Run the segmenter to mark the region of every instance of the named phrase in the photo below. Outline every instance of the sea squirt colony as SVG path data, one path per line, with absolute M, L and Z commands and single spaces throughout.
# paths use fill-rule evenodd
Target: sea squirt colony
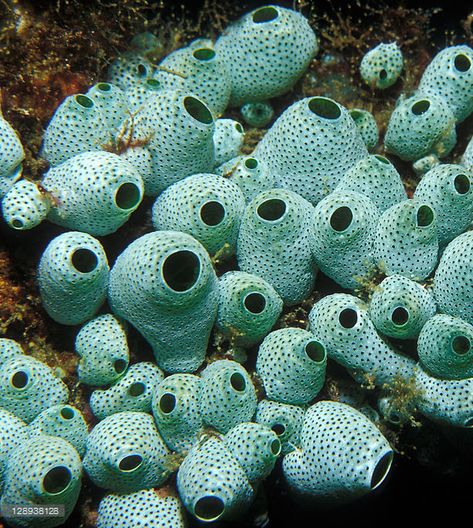
M 51 318 L 64 325 L 82 325 L 75 340 L 79 381 L 94 388 L 89 404 L 98 422 L 90 432 L 81 410 L 68 404 L 68 389 L 52 368 L 28 355 L 12 339 L 0 338 L 0 505 L 64 504 L 66 517 L 74 510 L 84 477 L 106 491 L 98 509 L 97 528 L 126 528 L 131 518 L 156 528 L 185 526 L 187 513 L 204 522 L 239 517 L 249 508 L 259 487 L 281 457 L 285 484 L 297 500 L 317 504 L 338 504 L 361 497 L 380 485 L 389 472 L 395 451 L 378 427 L 415 413 L 459 431 L 473 426 L 473 231 L 473 142 L 468 145 L 461 164 L 441 164 L 456 143 L 456 125 L 473 112 L 473 50 L 465 45 L 447 47 L 433 58 L 414 93 L 401 96 L 390 118 L 385 139 L 385 151 L 411 163 L 422 179 L 409 199 L 397 170 L 386 157 L 371 153 L 379 141 L 375 118 L 366 109 L 348 109 L 330 98 L 315 95 L 295 102 L 280 115 L 249 156 L 241 153 L 245 130 L 239 122 L 221 117 L 228 107 L 239 107 L 246 124 L 265 128 L 274 116 L 269 99 L 289 92 L 318 52 L 317 36 L 301 13 L 274 5 L 252 11 L 230 25 L 216 40 L 198 39 L 168 55 L 157 67 L 144 57 L 147 38 L 134 38 L 144 49 L 124 53 L 109 67 L 108 80 L 62 101 L 46 129 L 41 154 L 51 165 L 40 183 L 21 178 L 22 146 L 16 132 L 0 118 L 0 193 L 3 216 L 13 230 L 31 229 L 46 219 L 69 230 L 51 240 L 41 258 L 37 276 L 43 306 Z M 373 89 L 385 89 L 397 82 L 404 64 L 398 43 L 381 43 L 365 55 L 360 66 L 361 78 Z M 119 230 L 146 196 L 157 197 L 151 211 L 154 230 L 125 246 L 111 269 L 99 237 Z M 338 401 L 317 401 L 331 360 L 343 366 L 356 382 L 378 387 L 378 411 L 361 402 L 349 392 Z M 328 294 L 311 306 L 308 328 L 273 328 L 285 307 L 304 302 L 313 292 L 319 269 L 348 292 Z M 156 362 L 130 363 L 126 323 L 133 325 L 151 346 Z M 241 356 L 212 360 L 206 356 L 213 329 L 230 339 Z M 12 527 L 55 527 L 65 519 L 5 516 Z M 407 408 L 401 409 L 389 389 L 395 383 L 415 387 Z M 385 277 L 367 301 L 356 293 L 380 272 Z M 255 374 L 244 369 L 245 350 L 259 344 Z M 396 342 L 417 339 L 417 360 L 397 350 Z M 213 266 L 216 259 L 236 259 L 237 267 L 218 277 Z M 177 470 L 176 487 L 173 491 L 166 481 Z M 99 312 L 107 299 L 112 313 Z

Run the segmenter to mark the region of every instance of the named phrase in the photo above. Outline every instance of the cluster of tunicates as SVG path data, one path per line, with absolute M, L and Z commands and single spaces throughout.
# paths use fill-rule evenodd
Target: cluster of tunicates
M 45 219 L 65 229 L 49 242 L 39 262 L 37 280 L 44 311 L 58 324 L 76 327 L 77 379 L 91 389 L 90 406 L 96 425 L 90 430 L 80 410 L 70 403 L 64 373 L 25 353 L 17 342 L 0 338 L 0 492 L 2 505 L 64 504 L 66 519 L 75 507 L 84 477 L 104 491 L 97 517 L 97 528 L 140 526 L 184 528 L 188 514 L 203 522 L 237 518 L 247 512 L 262 482 L 278 464 L 292 496 L 308 505 L 346 504 L 380 487 L 389 472 L 395 451 L 379 426 L 396 425 L 415 413 L 460 432 L 473 426 L 473 207 L 471 142 L 461 164 L 432 163 L 410 198 L 394 164 L 382 154 L 370 154 L 380 141 L 374 116 L 360 108 L 349 109 L 327 96 L 308 96 L 293 103 L 274 121 L 270 99 L 290 91 L 314 59 L 319 47 L 314 31 L 301 13 L 277 6 L 265 6 L 250 12 L 224 30 L 215 42 L 202 37 L 173 52 L 156 65 L 144 53 L 155 41 L 149 33 L 135 37 L 139 49 L 122 54 L 109 66 L 108 79 L 63 100 L 47 125 L 40 155 L 51 165 L 40 183 L 20 178 L 24 152 L 17 135 L 3 117 L 0 121 L 0 194 L 4 219 L 13 230 L 32 229 Z M 440 52 L 426 69 L 415 95 L 401 98 L 392 113 L 385 141 L 386 151 L 416 162 L 429 155 L 446 156 L 456 143 L 455 126 L 473 111 L 473 49 L 456 45 Z M 396 44 L 381 44 L 364 57 L 360 73 L 373 89 L 390 87 L 402 71 L 402 54 Z M 150 213 L 152 229 L 123 248 L 111 267 L 100 238 L 121 228 L 148 195 L 156 199 Z M 356 386 L 375 386 L 377 409 L 348 389 L 335 402 L 322 397 L 329 362 L 339 363 Z M 252 127 L 270 127 L 250 155 L 241 153 L 245 130 L 241 123 L 221 116 L 232 107 L 241 107 L 242 119 Z M 131 361 L 128 334 L 130 324 L 149 343 L 155 361 Z M 279 324 L 282 313 L 301 303 L 310 303 L 307 328 Z M 7 516 L 13 527 L 57 527 L 64 519 Z M 342 290 L 313 300 L 320 271 Z M 409 402 L 393 398 L 393 384 L 414 388 Z M 217 334 L 231 345 L 226 355 L 215 353 L 211 338 Z M 254 373 L 245 367 L 249 354 L 255 361 Z M 220 260 L 228 264 L 225 273 L 217 272 Z

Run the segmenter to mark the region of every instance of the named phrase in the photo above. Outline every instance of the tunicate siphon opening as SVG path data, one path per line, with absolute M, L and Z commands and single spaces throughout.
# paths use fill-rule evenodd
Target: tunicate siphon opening
M 384 164 L 390 164 L 390 161 L 386 158 L 383 156 L 379 155 L 375 155 L 375 158 L 380 162 Z
M 276 435 L 280 436 L 284 434 L 286 430 L 286 428 L 283 424 L 277 423 L 278 424 L 274 424 L 271 428 Z
M 61 493 L 66 490 L 70 483 L 72 479 L 72 474 L 69 468 L 65 466 L 56 466 L 47 472 L 45 476 L 43 477 L 42 486 L 46 493 L 51 494 L 57 494 Z
M 353 109 L 348 111 L 353 120 L 357 123 L 363 119 L 364 117 L 364 112 L 361 111 L 356 109 Z
M 107 92 L 111 90 L 111 85 L 108 83 L 101 83 L 97 84 L 97 89 L 103 92 Z
M 29 381 L 29 376 L 27 372 L 21 370 L 14 373 L 11 378 L 11 384 L 14 388 L 19 390 L 24 389 L 27 385 Z
M 466 55 L 462 54 L 458 54 L 455 58 L 454 60 L 454 64 L 456 69 L 461 72 L 465 72 L 468 71 L 471 67 L 471 60 Z
M 236 122 L 235 127 L 238 133 L 243 134 L 244 132 L 243 126 L 239 123 L 237 123 Z
M 200 213 L 200 217 L 203 223 L 211 227 L 219 225 L 223 220 L 226 214 L 224 206 L 220 202 L 214 201 L 210 201 L 201 206 Z
M 143 461 L 143 457 L 138 454 L 131 454 L 133 455 L 128 455 L 122 458 L 119 463 L 118 466 L 120 470 L 126 472 L 130 472 L 135 470 L 141 465 Z
M 385 80 L 387 77 L 387 71 L 385 69 L 381 69 L 379 73 L 379 79 L 381 80 Z
M 245 296 L 244 302 L 244 306 L 250 313 L 255 314 L 259 314 L 263 312 L 266 306 L 266 299 L 264 295 L 258 292 L 253 292 Z
M 176 398 L 174 394 L 170 393 L 164 393 L 161 397 L 159 401 L 159 409 L 160 409 L 162 413 L 167 414 L 171 413 L 175 408 L 176 404 Z
M 127 365 L 127 361 L 123 359 L 116 359 L 114 363 L 114 369 L 117 374 L 120 374 L 126 369 Z
M 254 158 L 247 158 L 245 161 L 245 167 L 251 170 L 256 169 L 256 168 L 258 165 L 258 161 Z
M 133 183 L 122 183 L 117 190 L 115 196 L 115 202 L 118 207 L 123 210 L 128 210 L 133 208 L 137 206 L 141 199 L 141 193 L 139 187 Z
M 465 427 L 473 427 L 473 417 L 468 419 L 467 419 L 464 424 Z
M 271 452 L 274 456 L 278 456 L 280 454 L 281 450 L 281 443 L 279 439 L 274 439 L 271 443 L 270 448 Z
M 207 61 L 213 59 L 215 56 L 215 51 L 209 48 L 200 48 L 202 49 L 198 49 L 193 52 L 193 56 L 198 60 L 203 61 Z
M 358 319 L 358 315 L 356 310 L 351 308 L 346 308 L 340 312 L 339 317 L 339 322 L 342 327 L 348 329 L 353 328 L 357 323 Z
M 372 490 L 376 488 L 382 483 L 389 472 L 392 463 L 393 457 L 393 453 L 394 452 L 390 451 L 384 455 L 378 462 L 373 472 L 370 485 Z
M 211 124 L 213 121 L 213 119 L 210 111 L 206 105 L 196 98 L 191 96 L 184 97 L 184 106 L 189 115 L 198 121 L 204 124 Z
M 200 273 L 200 261 L 197 255 L 191 251 L 185 250 L 175 252 L 165 258 L 162 268 L 162 274 L 164 281 L 168 287 L 177 292 L 184 292 L 192 288 L 197 281 Z
M 266 6 L 259 9 L 253 13 L 253 23 L 260 23 L 269 22 L 276 19 L 278 16 L 278 11 L 274 7 Z
M 139 77 L 143 77 L 147 75 L 148 71 L 146 66 L 142 64 L 138 64 L 137 67 L 137 74 Z
M 81 248 L 74 251 L 72 255 L 71 261 L 73 266 L 78 272 L 83 273 L 90 273 L 97 267 L 98 263 L 98 259 L 96 255 L 91 249 Z
M 246 382 L 244 376 L 240 373 L 236 372 L 231 375 L 230 379 L 230 383 L 232 387 L 235 391 L 242 392 L 245 390 L 246 386 Z
M 205 496 L 198 499 L 194 507 L 194 513 L 196 517 L 200 520 L 209 522 L 214 521 L 221 517 L 225 509 L 225 505 L 222 499 L 218 497 L 208 495 L 210 496 Z
M 70 420 L 74 418 L 75 413 L 73 409 L 70 407 L 63 407 L 60 412 L 60 416 L 64 419 L 66 420 Z
M 389 414 L 389 421 L 394 424 L 399 424 L 401 421 L 401 417 L 395 412 L 391 411 Z
M 80 95 L 76 95 L 75 100 L 81 107 L 86 108 L 88 109 L 93 107 L 94 103 L 92 99 L 87 96 L 79 94 Z
M 315 97 L 310 100 L 308 104 L 311 111 L 318 116 L 323 118 L 332 120 L 337 119 L 341 116 L 341 112 L 340 108 L 337 103 L 330 99 L 323 97 Z
M 467 175 L 464 174 L 460 174 L 455 177 L 454 181 L 454 185 L 457 192 L 462 195 L 468 193 L 470 189 L 470 180 Z
M 455 353 L 461 355 L 465 354 L 469 352 L 471 348 L 471 343 L 469 339 L 465 336 L 461 335 L 455 337 L 452 341 L 452 348 Z
M 332 214 L 330 218 L 330 225 L 334 230 L 338 232 L 342 232 L 346 230 L 351 225 L 353 218 L 353 214 L 350 208 L 346 206 L 343 206 L 336 209 Z
M 394 309 L 391 315 L 391 319 L 394 325 L 397 326 L 402 326 L 406 324 L 408 322 L 409 318 L 409 313 L 405 307 L 399 306 Z
M 258 206 L 257 211 L 258 216 L 264 220 L 270 221 L 274 221 L 278 220 L 283 217 L 286 211 L 286 204 L 283 200 L 279 199 L 271 199 L 263 202 Z
M 134 382 L 129 386 L 128 390 L 128 394 L 132 397 L 136 397 L 140 396 L 145 393 L 146 388 L 145 384 L 141 382 Z
M 21 229 L 24 227 L 24 223 L 22 219 L 18 218 L 13 218 L 10 223 L 11 226 L 15 229 Z
M 417 225 L 420 227 L 427 227 L 433 223 L 434 217 L 434 213 L 432 208 L 426 205 L 423 205 L 418 208 L 417 213 Z
M 315 362 L 320 363 L 324 361 L 326 357 L 326 352 L 324 347 L 319 341 L 313 340 L 308 342 L 305 346 L 305 351 L 307 355 L 311 360 Z
M 154 79 L 147 79 L 146 82 L 147 89 L 148 88 L 152 90 L 159 90 L 161 87 L 160 83 L 158 80 Z
M 419 116 L 427 112 L 430 107 L 430 101 L 429 101 L 425 99 L 424 100 L 420 100 L 413 104 L 411 108 L 411 112 L 415 115 Z

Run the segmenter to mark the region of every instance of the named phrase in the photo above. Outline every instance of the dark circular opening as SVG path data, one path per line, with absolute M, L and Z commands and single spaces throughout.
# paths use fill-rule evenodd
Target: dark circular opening
M 163 278 L 168 287 L 177 292 L 183 292 L 192 288 L 197 281 L 200 273 L 200 260 L 196 254 L 187 250 L 182 250 L 171 254 L 165 259 L 162 268 L 162 272 Z
M 130 472 L 135 470 L 141 465 L 143 461 L 143 456 L 136 454 L 128 455 L 122 458 L 119 463 L 119 470 L 126 472 Z
M 323 345 L 317 341 L 313 340 L 308 342 L 305 347 L 305 351 L 307 355 L 311 360 L 315 362 L 320 363 L 324 361 L 326 357 L 326 353 L 325 349 Z
M 218 519 L 223 514 L 225 507 L 223 500 L 221 498 L 214 496 L 205 496 L 199 499 L 198 499 L 194 507 L 194 513 L 197 518 L 204 521 L 214 521 Z
M 236 372 L 231 375 L 230 379 L 230 383 L 232 387 L 235 391 L 242 392 L 245 390 L 246 386 L 246 381 L 244 377 L 241 373 Z
M 130 385 L 128 389 L 128 394 L 132 397 L 136 397 L 140 396 L 144 393 L 146 389 L 146 385 L 142 382 L 135 382 Z
M 29 374 L 21 370 L 14 373 L 11 378 L 11 385 L 16 389 L 20 389 L 18 390 L 24 389 L 27 385 L 29 381 Z
M 389 421 L 394 424 L 398 424 L 401 422 L 401 418 L 400 417 L 397 413 L 393 412 L 390 412 L 389 417 Z
M 127 210 L 131 209 L 135 207 L 139 204 L 141 197 L 141 193 L 139 187 L 133 183 L 123 183 L 118 189 L 115 196 L 115 203 L 120 209 Z
M 402 326 L 406 324 L 408 322 L 409 318 L 409 313 L 406 308 L 405 308 L 401 306 L 400 307 L 396 307 L 393 311 L 391 315 L 391 319 L 394 325 L 398 326 Z
M 215 56 L 215 51 L 209 48 L 200 48 L 202 49 L 198 49 L 193 52 L 193 56 L 198 60 L 203 61 L 207 61 L 213 59 Z
M 255 169 L 258 165 L 258 161 L 254 158 L 247 158 L 245 161 L 245 167 L 251 170 Z
M 271 199 L 262 203 L 258 206 L 257 213 L 259 217 L 265 220 L 270 221 L 275 221 L 280 219 L 285 214 L 286 210 L 286 204 L 283 200 L 279 199 Z
M 341 111 L 339 106 L 337 103 L 330 99 L 322 97 L 313 97 L 309 102 L 309 109 L 315 114 L 320 117 L 327 119 L 338 119 L 341 115 Z
M 22 229 L 24 226 L 24 221 L 18 218 L 14 218 L 11 222 L 11 226 L 16 229 Z
M 226 214 L 224 206 L 220 202 L 214 201 L 209 201 L 202 206 L 200 210 L 200 216 L 203 223 L 210 227 L 219 225 L 223 220 Z
M 375 468 L 372 475 L 371 482 L 371 489 L 374 489 L 380 485 L 384 480 L 388 473 L 392 463 L 393 457 L 393 452 L 388 452 L 380 459 Z
M 159 401 L 159 409 L 160 409 L 162 413 L 167 414 L 171 413 L 174 409 L 176 405 L 176 398 L 174 394 L 170 393 L 164 393 L 161 397 Z
M 454 62 L 455 67 L 458 71 L 463 72 L 464 72 L 468 71 L 471 67 L 471 60 L 467 56 L 463 54 L 460 54 L 455 57 Z
M 279 439 L 274 439 L 271 443 L 270 448 L 271 452 L 274 456 L 278 456 L 280 454 L 281 450 L 281 443 Z
M 60 416 L 64 419 L 66 420 L 70 420 L 74 418 L 75 414 L 74 410 L 70 407 L 63 407 L 60 412 Z
M 250 313 L 255 314 L 259 314 L 265 310 L 266 304 L 266 299 L 264 295 L 258 292 L 252 292 L 247 295 L 244 300 L 244 306 Z
M 465 194 L 469 192 L 470 188 L 470 179 L 464 174 L 460 174 L 455 177 L 454 181 L 454 185 L 456 190 L 459 194 Z
M 384 164 L 390 164 L 390 161 L 386 158 L 382 156 L 378 155 L 375 155 L 375 158 L 380 162 Z
M 465 354 L 469 352 L 471 348 L 471 344 L 469 339 L 465 336 L 461 335 L 455 337 L 452 341 L 452 348 L 454 352 L 460 355 L 461 355 Z
M 362 111 L 355 109 L 354 110 L 350 110 L 349 113 L 352 118 L 356 123 L 360 121 L 364 118 L 364 114 Z
M 147 79 L 146 83 L 147 87 L 153 90 L 157 90 L 160 89 L 161 86 L 159 82 L 155 79 Z
M 379 73 L 379 79 L 381 80 L 385 80 L 387 77 L 387 71 L 385 69 L 381 69 Z
M 56 466 L 47 472 L 43 479 L 43 489 L 49 494 L 58 494 L 66 490 L 70 483 L 72 479 L 72 474 L 69 468 L 65 466 Z
M 87 96 L 83 95 L 76 95 L 75 99 L 76 101 L 81 107 L 86 108 L 91 108 L 95 105 L 94 104 L 93 100 Z
M 340 312 L 339 317 L 339 322 L 342 327 L 348 329 L 353 328 L 356 324 L 358 320 L 358 316 L 357 311 L 351 308 L 346 308 Z
M 98 263 L 98 259 L 96 255 L 91 249 L 82 248 L 74 251 L 72 255 L 71 261 L 75 269 L 81 273 L 89 273 L 96 269 Z
M 271 428 L 275 433 L 276 435 L 280 436 L 284 434 L 286 430 L 286 428 L 283 424 L 277 423 L 278 424 L 274 424 Z
M 114 363 L 114 369 L 117 374 L 120 374 L 126 369 L 127 365 L 127 361 L 123 359 L 117 359 Z
M 342 206 L 335 210 L 332 214 L 330 218 L 330 224 L 333 229 L 338 232 L 342 232 L 346 230 L 350 226 L 353 219 L 353 214 L 350 208 L 346 206 Z
M 426 227 L 432 224 L 434 217 L 434 213 L 432 208 L 426 205 L 421 205 L 417 211 L 417 225 L 420 227 Z
M 418 116 L 423 114 L 429 110 L 430 106 L 430 101 L 426 100 L 421 100 L 419 101 L 418 101 L 412 105 L 411 110 L 413 114 Z
M 137 74 L 139 77 L 143 77 L 147 75 L 147 68 L 146 66 L 142 64 L 138 64 L 137 67 Z
M 184 106 L 188 114 L 196 120 L 204 124 L 212 124 L 213 120 L 211 113 L 207 106 L 197 99 L 191 96 L 184 97 Z
M 464 424 L 465 427 L 472 427 L 473 425 L 473 417 L 468 419 L 467 419 Z
M 241 134 L 245 133 L 244 132 L 243 126 L 239 123 L 236 123 L 235 126 L 236 130 Z
M 270 6 L 266 6 L 259 9 L 253 13 L 253 22 L 258 23 L 271 22 L 269 21 L 275 20 L 278 16 L 278 12 L 275 8 Z
M 111 85 L 108 83 L 100 83 L 97 85 L 97 89 L 104 92 L 107 92 L 111 90 Z

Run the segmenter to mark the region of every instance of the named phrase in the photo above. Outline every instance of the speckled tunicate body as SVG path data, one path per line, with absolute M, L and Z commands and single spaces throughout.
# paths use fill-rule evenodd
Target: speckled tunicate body
M 131 113 L 131 116 L 125 124 L 129 131 L 134 125 L 135 118 L 134 115 L 140 113 L 145 109 L 148 99 L 163 89 L 160 83 L 155 79 L 152 78 L 148 79 L 144 79 L 136 83 L 131 87 L 126 90 L 125 94 L 128 108 Z
M 265 128 L 272 121 L 274 114 L 274 110 L 270 103 L 266 101 L 260 101 L 262 102 L 247 103 L 241 107 L 240 112 L 246 124 L 252 127 L 259 128 Z
M 379 133 L 378 126 L 374 117 L 369 111 L 363 109 L 355 108 L 348 111 L 354 121 L 363 140 L 369 152 L 375 149 L 379 139 Z
M 24 354 L 23 348 L 19 343 L 12 339 L 4 338 L 0 338 L 0 365 L 6 361 L 14 357 Z
M 2 203 L 2 213 L 5 220 L 10 227 L 17 230 L 26 230 L 35 227 L 45 219 L 50 209 L 52 204 L 48 196 L 41 192 L 39 186 L 34 182 L 26 180 L 20 180 L 12 185 L 3 198 Z
M 26 423 L 8 410 L 4 409 L 0 409 L 0 496 L 2 492 L 5 474 L 5 469 L 8 463 L 10 452 L 27 441 L 28 435 L 28 428 Z
M 388 44 L 381 43 L 366 53 L 363 58 L 360 65 L 360 74 L 363 80 L 372 88 L 385 89 L 391 86 L 396 82 L 400 75 L 403 67 L 403 58 L 402 53 L 396 42 Z
M 2 115 L 0 109 L 0 200 L 11 186 L 21 175 L 21 163 L 25 156 L 23 147 L 18 135 L 11 125 Z
M 238 156 L 244 140 L 245 134 L 243 127 L 239 122 L 232 119 L 217 119 L 215 122 L 215 130 L 213 139 L 215 151 L 215 165 L 218 166 L 231 160 Z
M 133 51 L 128 51 L 118 56 L 110 65 L 108 69 L 107 80 L 116 85 L 125 91 L 131 88 L 135 85 L 152 76 L 154 69 L 153 64 L 140 53 Z
M 111 133 L 115 133 L 119 130 L 130 114 L 125 93 L 117 86 L 111 83 L 100 82 L 92 86 L 88 91 L 86 95 L 93 100 L 97 107 L 101 110 L 103 117 L 108 129 Z

